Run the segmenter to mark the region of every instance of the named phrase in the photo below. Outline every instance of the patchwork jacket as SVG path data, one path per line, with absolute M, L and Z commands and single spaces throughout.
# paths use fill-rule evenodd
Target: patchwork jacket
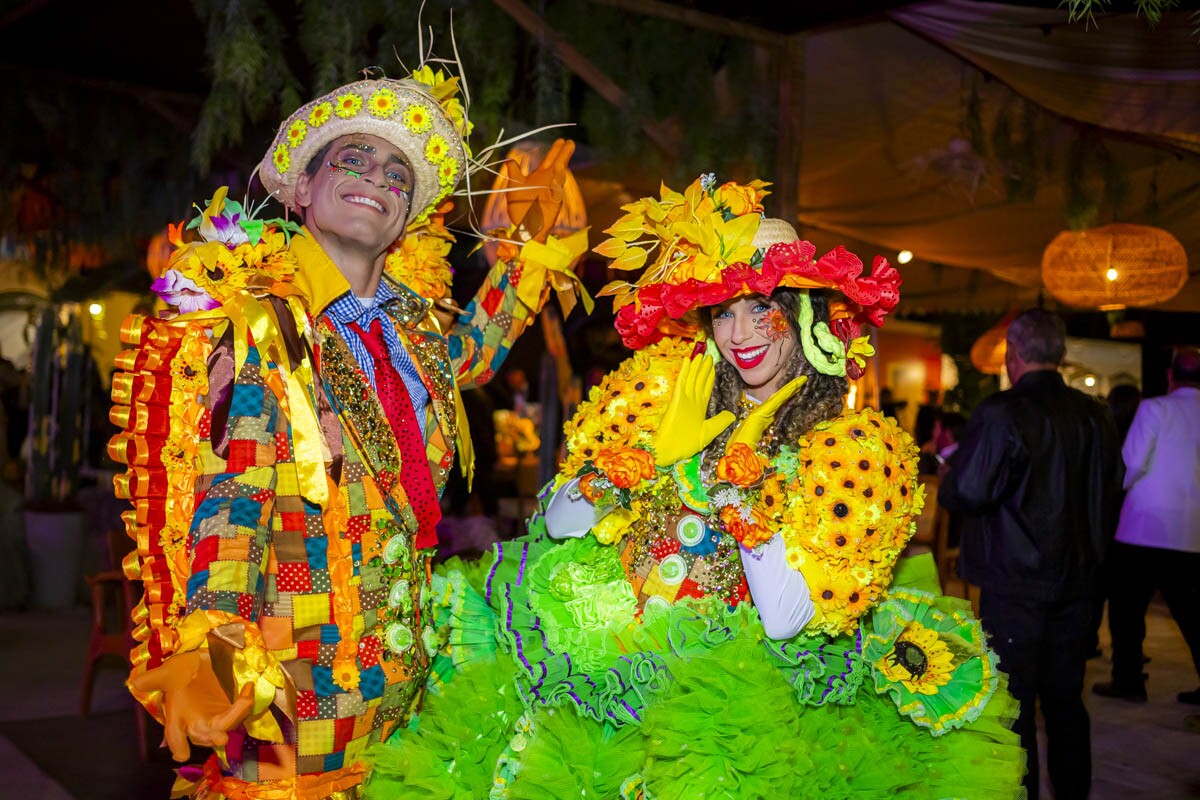
M 371 385 L 322 310 L 348 290 L 345 278 L 311 237 L 297 234 L 287 246 L 298 267 L 288 281 L 251 281 L 214 310 L 167 318 L 129 317 L 121 334 L 129 348 L 118 357 L 112 420 L 123 429 L 109 449 L 129 470 L 116 481 L 117 493 L 134 503 L 124 520 L 137 546 L 124 566 L 129 577 L 145 581 L 145 598 L 135 611 L 134 674 L 154 668 L 177 652 L 206 648 L 227 696 L 254 685 L 255 708 L 242 728 L 233 732 L 224 753 L 197 769 L 181 770 L 182 789 L 205 797 L 352 797 L 362 774 L 360 751 L 407 721 L 417 705 L 437 642 L 426 617 L 430 553 L 414 547 L 417 524 L 399 481 L 401 451 Z M 472 303 L 444 334 L 425 300 L 397 283 L 388 312 L 430 396 L 423 445 L 439 494 L 444 486 L 460 434 L 459 388 L 488 380 L 546 297 L 545 290 L 517 292 L 519 280 L 542 281 L 546 274 L 518 261 L 496 263 Z M 161 720 L 161 694 L 138 697 Z M 284 765 L 294 762 L 296 776 L 268 781 Z

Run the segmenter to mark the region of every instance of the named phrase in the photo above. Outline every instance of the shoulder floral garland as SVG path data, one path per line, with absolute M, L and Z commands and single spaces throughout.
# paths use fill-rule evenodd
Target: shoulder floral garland
M 443 213 L 433 213 L 409 227 L 403 237 L 391 246 L 385 261 L 385 270 L 388 275 L 421 296 L 433 301 L 442 300 L 450 296 L 453 274 L 448 256 L 456 237 L 445 227 Z M 438 210 L 443 212 L 449 208 L 448 204 Z
M 849 411 L 816 426 L 794 445 L 784 445 L 774 459 L 768 460 L 746 445 L 735 445 L 717 464 L 717 482 L 709 491 L 713 522 L 748 548 L 765 542 L 777 531 L 783 531 L 789 565 L 803 573 L 820 614 L 813 624 L 818 630 L 835 635 L 853 630 L 862 614 L 878 602 L 891 582 L 893 564 L 911 537 L 924 502 L 924 488 L 916 480 L 916 448 L 911 438 L 892 420 L 871 409 Z
M 290 237 L 300 231 L 298 224 L 280 219 L 264 220 L 255 217 L 262 207 L 252 208 L 227 198 L 228 187 L 220 187 L 197 217 L 187 224 L 169 225 L 169 239 L 176 248 L 166 269 L 150 287 L 166 302 L 183 313 L 210 310 L 223 305 L 238 292 L 248 289 L 266 288 L 278 282 L 290 282 L 298 266 L 288 247 Z M 183 232 L 194 230 L 199 234 L 199 241 L 184 241 Z

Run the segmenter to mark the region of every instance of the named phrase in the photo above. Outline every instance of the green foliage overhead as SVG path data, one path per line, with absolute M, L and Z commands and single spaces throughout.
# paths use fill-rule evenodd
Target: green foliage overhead
M 525 31 L 492 2 L 436 0 L 414 0 L 297 0 L 291 17 L 280 16 L 279 5 L 260 0 L 195 0 L 195 10 L 206 26 L 212 86 L 193 141 L 192 156 L 197 167 L 208 168 L 217 153 L 237 148 L 252 137 L 261 149 L 280 120 L 304 100 L 357 78 L 365 67 L 395 78 L 421 62 L 418 19 L 425 25 L 423 48 L 441 58 L 453 58 L 457 48 L 470 93 L 470 113 L 482 141 L 549 123 L 574 122 L 578 125 L 565 133 L 600 153 L 615 176 L 636 164 L 639 173 L 681 179 L 711 169 L 741 180 L 769 171 L 775 131 L 774 77 L 756 63 L 753 45 L 692 27 L 585 2 L 546 2 L 529 4 L 553 29 L 627 93 L 627 106 L 618 109 L 591 89 L 556 57 L 551 46 Z M 677 133 L 678 151 L 669 160 L 655 149 L 641 127 L 646 120 L 664 123 Z M 719 109 L 715 87 L 720 81 L 729 87 L 727 106 Z

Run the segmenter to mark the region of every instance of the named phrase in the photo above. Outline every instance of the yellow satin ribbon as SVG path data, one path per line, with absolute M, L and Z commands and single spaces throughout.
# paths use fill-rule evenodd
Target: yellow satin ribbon
M 283 669 L 276 658 L 267 650 L 258 631 L 246 625 L 244 629 L 244 647 L 232 647 L 231 669 L 232 686 L 225 686 L 236 696 L 246 684 L 253 686 L 254 700 L 251 712 L 242 725 L 250 735 L 261 740 L 280 743 L 284 741 L 283 733 L 273 716 L 266 712 L 276 699 L 278 691 L 286 691 L 287 683 Z M 209 649 L 209 634 L 216 628 L 238 620 L 223 612 L 195 611 L 174 627 L 180 643 L 174 652 L 179 653 L 200 649 Z
M 271 308 L 251 295 L 239 294 L 229 300 L 223 307 L 209 311 L 199 311 L 177 317 L 180 321 L 227 319 L 234 329 L 235 375 L 239 374 L 248 359 L 248 337 L 252 336 L 260 353 L 265 355 L 272 346 L 276 349 L 276 367 L 287 385 L 288 408 L 299 487 L 303 496 L 323 508 L 328 503 L 329 495 L 325 466 L 331 457 L 319 425 L 315 402 L 304 386 L 312 383 L 312 367 L 306 354 L 296 369 L 289 369 L 285 362 L 288 350 L 280 332 L 280 322 Z M 295 319 L 298 329 L 303 331 L 303 321 Z M 297 312 L 289 301 L 289 308 L 295 316 Z
M 586 228 L 563 239 L 550 235 L 545 243 L 532 240 L 522 246 L 519 257 L 523 264 L 523 272 L 517 288 L 517 296 L 525 305 L 539 312 L 543 303 L 543 290 L 547 284 L 556 291 L 565 319 L 574 308 L 577 294 L 589 315 L 594 307 L 594 302 L 571 267 L 575 260 L 587 250 L 588 242 Z
M 636 511 L 620 508 L 616 508 L 605 516 L 592 527 L 592 533 L 601 544 L 611 545 L 620 541 L 633 523 L 640 519 L 640 514 Z
M 277 690 L 286 690 L 286 681 L 283 670 L 278 661 L 261 645 L 247 643 L 246 647 L 235 651 L 232 666 L 234 685 L 239 688 L 249 684 L 254 686 L 254 701 L 251 713 L 242 724 L 250 735 L 260 740 L 280 743 L 284 742 L 284 737 L 277 720 L 267 710 L 277 698 Z
M 470 432 L 468 419 L 460 388 L 456 383 L 452 383 L 452 390 L 454 395 L 455 409 L 457 420 L 457 445 L 460 467 L 468 483 L 468 491 L 472 489 L 475 463 L 475 454 Z

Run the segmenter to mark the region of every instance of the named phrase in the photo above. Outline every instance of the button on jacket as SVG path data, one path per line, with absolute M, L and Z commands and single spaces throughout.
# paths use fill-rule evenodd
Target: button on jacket
M 1119 509 L 1122 471 L 1118 435 L 1110 413 L 1103 404 L 1065 385 L 1057 371 L 1027 372 L 1012 389 L 988 397 L 973 413 L 962 442 L 939 489 L 939 504 L 964 514 L 958 572 L 966 580 L 992 591 L 1051 601 L 1084 595 L 1093 589 L 1101 561 L 1113 537 Z

